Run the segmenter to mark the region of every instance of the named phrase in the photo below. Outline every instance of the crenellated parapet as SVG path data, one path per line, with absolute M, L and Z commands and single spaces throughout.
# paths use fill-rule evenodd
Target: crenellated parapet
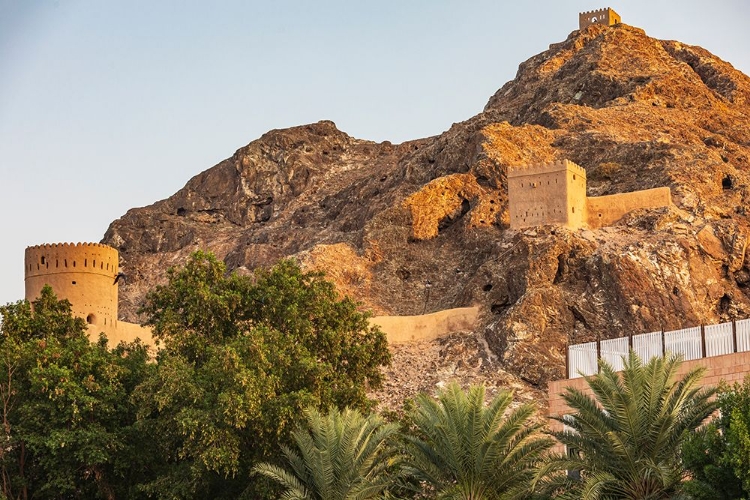
M 515 177 L 569 171 L 585 178 L 586 176 L 586 170 L 570 160 L 564 159 L 552 163 L 544 164 L 533 164 L 513 166 L 508 166 L 508 177 Z
M 25 277 L 41 276 L 62 273 L 88 273 L 97 274 L 114 278 L 118 271 L 119 259 L 117 250 L 104 244 L 96 243 L 55 243 L 53 244 L 44 244 L 27 247 L 25 253 Z
M 582 30 L 593 24 L 599 24 L 607 26 L 612 26 L 621 23 L 621 17 L 611 8 L 600 9 L 579 13 L 579 29 Z

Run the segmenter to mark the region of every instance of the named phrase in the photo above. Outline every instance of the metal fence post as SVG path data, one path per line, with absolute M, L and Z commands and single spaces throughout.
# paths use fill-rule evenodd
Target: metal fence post
M 705 358 L 706 356 L 706 346 L 705 329 L 705 325 L 701 324 L 700 330 L 701 336 L 701 358 Z
M 732 340 L 733 344 L 733 352 L 735 353 L 739 352 L 738 351 L 737 332 L 736 321 L 734 318 L 732 321 L 732 332 L 733 336 Z

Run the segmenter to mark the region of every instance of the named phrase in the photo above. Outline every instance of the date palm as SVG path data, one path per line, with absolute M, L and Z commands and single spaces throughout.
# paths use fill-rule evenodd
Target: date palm
M 398 459 L 397 451 L 390 441 L 398 432 L 398 425 L 385 423 L 375 413 L 366 417 L 356 410 L 347 409 L 340 411 L 334 408 L 324 415 L 312 408 L 305 411 L 306 427 L 301 427 L 292 433 L 297 450 L 282 446 L 283 455 L 288 463 L 288 469 L 265 463 L 255 466 L 254 472 L 268 477 L 279 483 L 286 490 L 281 498 L 304 500 L 363 500 L 380 498 L 388 487 L 393 484 L 394 466 Z
M 451 384 L 435 399 L 425 395 L 417 396 L 410 418 L 415 433 L 406 436 L 408 450 L 405 468 L 406 473 L 436 491 L 439 498 L 478 500 L 485 499 L 528 498 L 529 485 L 535 473 L 535 468 L 551 445 L 553 441 L 540 435 L 540 425 L 530 421 L 536 411 L 533 405 L 525 404 L 509 411 L 514 396 L 509 392 L 501 392 L 485 406 L 485 386 L 473 386 L 466 393 L 456 384 Z
M 655 358 L 644 364 L 632 350 L 620 375 L 606 362 L 601 363 L 601 373 L 586 378 L 591 394 L 568 387 L 562 396 L 571 410 L 570 416 L 554 417 L 568 428 L 553 435 L 572 452 L 565 456 L 558 456 L 541 469 L 538 480 L 551 491 L 564 492 L 573 497 L 587 499 L 667 499 L 678 495 L 685 473 L 680 458 L 680 450 L 683 440 L 713 413 L 717 406 L 712 400 L 715 388 L 703 388 L 698 384 L 704 369 L 694 368 L 678 379 L 677 374 L 680 361 L 677 357 Z M 565 470 L 579 472 L 580 480 L 566 478 Z

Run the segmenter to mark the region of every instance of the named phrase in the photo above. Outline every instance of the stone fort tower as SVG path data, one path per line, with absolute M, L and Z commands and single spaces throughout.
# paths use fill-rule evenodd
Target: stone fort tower
M 122 340 L 130 341 L 138 337 L 147 342 L 151 342 L 150 331 L 137 325 L 118 321 L 118 284 L 114 281 L 119 271 L 119 256 L 117 250 L 106 245 L 95 243 L 58 243 L 27 247 L 25 251 L 25 299 L 31 302 L 39 297 L 44 286 L 50 285 L 59 299 L 66 299 L 71 303 L 73 315 L 86 319 L 90 336 L 95 340 L 100 332 L 104 332 L 110 341 L 116 343 Z
M 607 26 L 612 26 L 621 23 L 621 17 L 611 8 L 598 9 L 598 10 L 585 12 L 579 14 L 579 29 L 581 30 L 593 24 L 601 24 Z
M 574 228 L 583 226 L 586 221 L 586 172 L 582 167 L 568 160 L 563 160 L 549 165 L 541 165 L 510 167 L 507 174 L 510 217 L 510 224 L 512 228 L 548 224 L 557 224 Z

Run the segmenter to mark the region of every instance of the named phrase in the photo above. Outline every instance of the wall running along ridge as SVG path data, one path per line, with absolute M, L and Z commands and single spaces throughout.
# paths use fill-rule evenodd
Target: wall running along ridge
M 671 205 L 671 193 L 669 187 L 663 187 L 640 191 L 596 197 L 586 197 L 586 173 L 583 168 L 568 160 L 563 160 L 547 165 L 509 167 L 507 176 L 510 220 L 510 227 L 514 229 L 545 224 L 557 224 L 574 229 L 585 228 L 595 229 L 615 223 L 626 214 L 636 209 L 662 207 Z
M 424 315 L 410 316 L 386 316 L 374 317 L 370 319 L 370 324 L 379 326 L 386 335 L 389 344 L 425 340 L 432 340 L 454 332 L 474 330 L 479 310 L 477 306 L 444 310 Z

